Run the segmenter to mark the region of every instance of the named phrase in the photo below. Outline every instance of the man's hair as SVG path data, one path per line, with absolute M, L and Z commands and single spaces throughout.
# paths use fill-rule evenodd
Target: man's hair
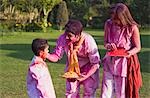
M 83 26 L 80 21 L 71 19 L 72 20 L 69 20 L 67 24 L 65 26 L 65 32 L 66 34 L 71 32 L 72 34 L 77 35 L 81 35 L 82 29 L 83 31 Z
M 32 43 L 32 49 L 33 53 L 37 56 L 39 56 L 40 51 L 44 51 L 44 50 L 48 45 L 49 47 L 48 42 L 46 39 L 37 38 L 33 40 Z

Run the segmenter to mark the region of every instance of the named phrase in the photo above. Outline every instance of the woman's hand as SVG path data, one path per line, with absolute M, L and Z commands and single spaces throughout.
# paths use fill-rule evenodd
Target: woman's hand
M 106 45 L 106 49 L 109 51 L 117 50 L 117 48 L 115 44 L 116 43 L 107 43 Z
M 127 53 L 128 55 L 124 57 L 130 58 L 132 54 L 130 51 L 127 51 Z
M 117 50 L 117 45 L 116 47 L 115 43 L 111 43 L 111 50 Z

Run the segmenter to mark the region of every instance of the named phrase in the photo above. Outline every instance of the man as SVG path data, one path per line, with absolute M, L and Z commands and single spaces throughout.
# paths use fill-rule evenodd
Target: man
M 79 66 L 80 72 L 82 77 L 81 77 L 77 79 L 66 79 L 66 98 L 80 98 L 79 93 L 80 86 L 82 83 L 84 92 L 83 95 L 84 98 L 95 98 L 95 93 L 99 83 L 99 68 L 100 58 L 98 50 L 98 48 L 95 41 L 92 36 L 82 31 L 83 29 L 83 27 L 80 21 L 76 20 L 69 20 L 65 27 L 65 31 L 64 34 L 60 35 L 60 36 L 57 41 L 57 43 L 55 49 L 53 53 L 48 55 L 47 58 L 51 61 L 56 62 L 63 57 L 63 55 L 65 52 L 67 56 L 66 67 L 65 72 L 68 71 L 69 65 L 71 61 L 70 60 L 71 55 L 73 55 L 77 58 L 77 62 Z

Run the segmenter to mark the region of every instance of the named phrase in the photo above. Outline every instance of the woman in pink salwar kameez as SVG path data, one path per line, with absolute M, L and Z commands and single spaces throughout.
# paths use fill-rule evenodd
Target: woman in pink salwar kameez
M 76 79 L 67 79 L 66 82 L 66 98 L 80 98 L 79 93 L 81 83 L 83 86 L 83 98 L 95 98 L 95 93 L 99 83 L 99 68 L 100 58 L 98 50 L 98 48 L 95 41 L 92 36 L 82 31 L 83 28 L 81 23 L 79 22 L 81 21 L 74 20 L 70 20 L 66 25 L 64 34 L 60 35 L 60 36 L 57 41 L 56 47 L 54 53 L 48 55 L 50 56 L 46 57 L 51 61 L 56 61 L 62 58 L 65 52 L 67 56 L 66 66 L 65 73 L 68 69 L 69 59 L 70 53 L 69 49 L 70 45 L 70 43 L 73 44 L 74 50 L 76 46 L 77 48 L 78 46 L 77 55 L 76 53 L 79 65 L 80 72 L 82 76 L 82 78 Z M 78 44 L 78 43 L 81 38 L 84 39 L 81 45 L 79 47 Z
M 129 58 L 139 52 L 141 48 L 139 31 L 138 26 L 138 25 L 133 19 L 126 5 L 122 4 L 123 3 L 119 3 L 117 4 L 112 6 L 111 13 L 111 19 L 109 19 L 106 21 L 104 31 L 105 29 L 104 41 L 104 45 L 108 52 L 109 51 L 114 51 L 119 49 L 123 49 L 126 51 L 127 55 L 121 56 L 111 56 L 107 53 L 103 59 L 103 77 L 101 93 L 101 98 L 130 98 L 126 96 L 125 88 L 126 84 L 127 72 L 127 64 L 128 58 Z
M 56 98 L 55 92 L 54 89 L 52 82 L 52 80 L 48 70 L 48 68 L 44 60 L 45 60 L 48 53 L 49 52 L 48 49 L 49 48 L 48 41 L 44 39 L 34 39 L 32 43 L 32 50 L 35 55 L 32 60 L 31 64 L 29 66 L 27 77 L 27 91 L 29 98 Z

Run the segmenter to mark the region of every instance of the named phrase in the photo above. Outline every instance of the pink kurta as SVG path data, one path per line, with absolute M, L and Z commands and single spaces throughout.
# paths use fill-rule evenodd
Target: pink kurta
M 126 50 L 132 49 L 130 48 L 133 47 L 132 42 L 131 44 L 131 39 L 133 32 L 134 28 L 138 28 L 136 27 L 138 26 L 134 25 L 133 26 L 129 28 L 130 27 L 121 27 L 113 24 L 111 20 L 110 18 L 108 21 L 107 19 L 105 33 L 104 41 L 105 45 L 107 43 L 115 43 L 118 49 L 119 48 L 124 48 Z M 104 63 L 104 70 L 109 70 L 114 75 L 126 77 L 127 75 L 127 58 L 125 57 L 111 57 L 106 54 L 103 61 Z
M 42 58 L 35 56 L 33 57 L 35 58 L 33 58 L 31 63 L 29 67 L 27 78 L 27 92 L 29 96 L 29 98 L 56 98 L 54 88 L 52 82 L 51 77 L 49 73 L 48 68 L 46 64 L 43 60 Z
M 79 65 L 81 73 L 82 74 L 86 74 L 90 69 L 93 65 L 101 63 L 100 62 L 100 58 L 97 46 L 95 41 L 92 36 L 86 33 L 82 32 L 82 36 L 83 36 L 85 40 L 84 41 L 79 49 L 79 50 L 77 54 Z M 84 89 L 85 93 L 84 91 L 84 96 L 89 96 L 95 93 L 96 88 L 98 87 L 99 81 L 99 70 L 97 70 L 93 75 L 84 81 L 80 83 L 81 84 L 85 85 L 83 86 L 85 90 Z M 65 52 L 69 57 L 70 53 L 68 51 L 68 42 L 67 42 L 65 33 L 63 34 L 58 38 L 56 47 L 54 53 L 61 59 L 64 53 Z M 79 82 L 75 81 L 77 82 L 72 82 L 72 83 L 68 81 L 67 80 L 66 94 L 67 98 L 78 98 L 77 96 L 79 91 Z M 67 58 L 66 67 L 65 71 L 67 71 L 68 65 L 68 60 Z M 91 98 L 95 98 L 93 97 L 88 97 Z
M 103 59 L 103 70 L 104 68 L 103 76 L 102 91 L 101 89 L 102 95 L 101 93 L 101 98 L 114 98 L 115 95 L 116 97 L 117 98 L 125 98 L 125 80 L 127 76 L 127 58 L 125 57 L 111 57 L 106 53 L 105 57 Z M 105 26 L 104 44 L 110 43 L 114 43 L 117 47 L 118 48 L 123 48 L 128 51 L 129 50 L 133 47 L 134 47 L 134 44 L 132 42 L 133 33 L 136 28 L 137 30 L 137 26 L 135 25 L 128 27 L 121 27 L 113 23 L 112 23 L 111 19 L 110 19 L 106 21 Z

